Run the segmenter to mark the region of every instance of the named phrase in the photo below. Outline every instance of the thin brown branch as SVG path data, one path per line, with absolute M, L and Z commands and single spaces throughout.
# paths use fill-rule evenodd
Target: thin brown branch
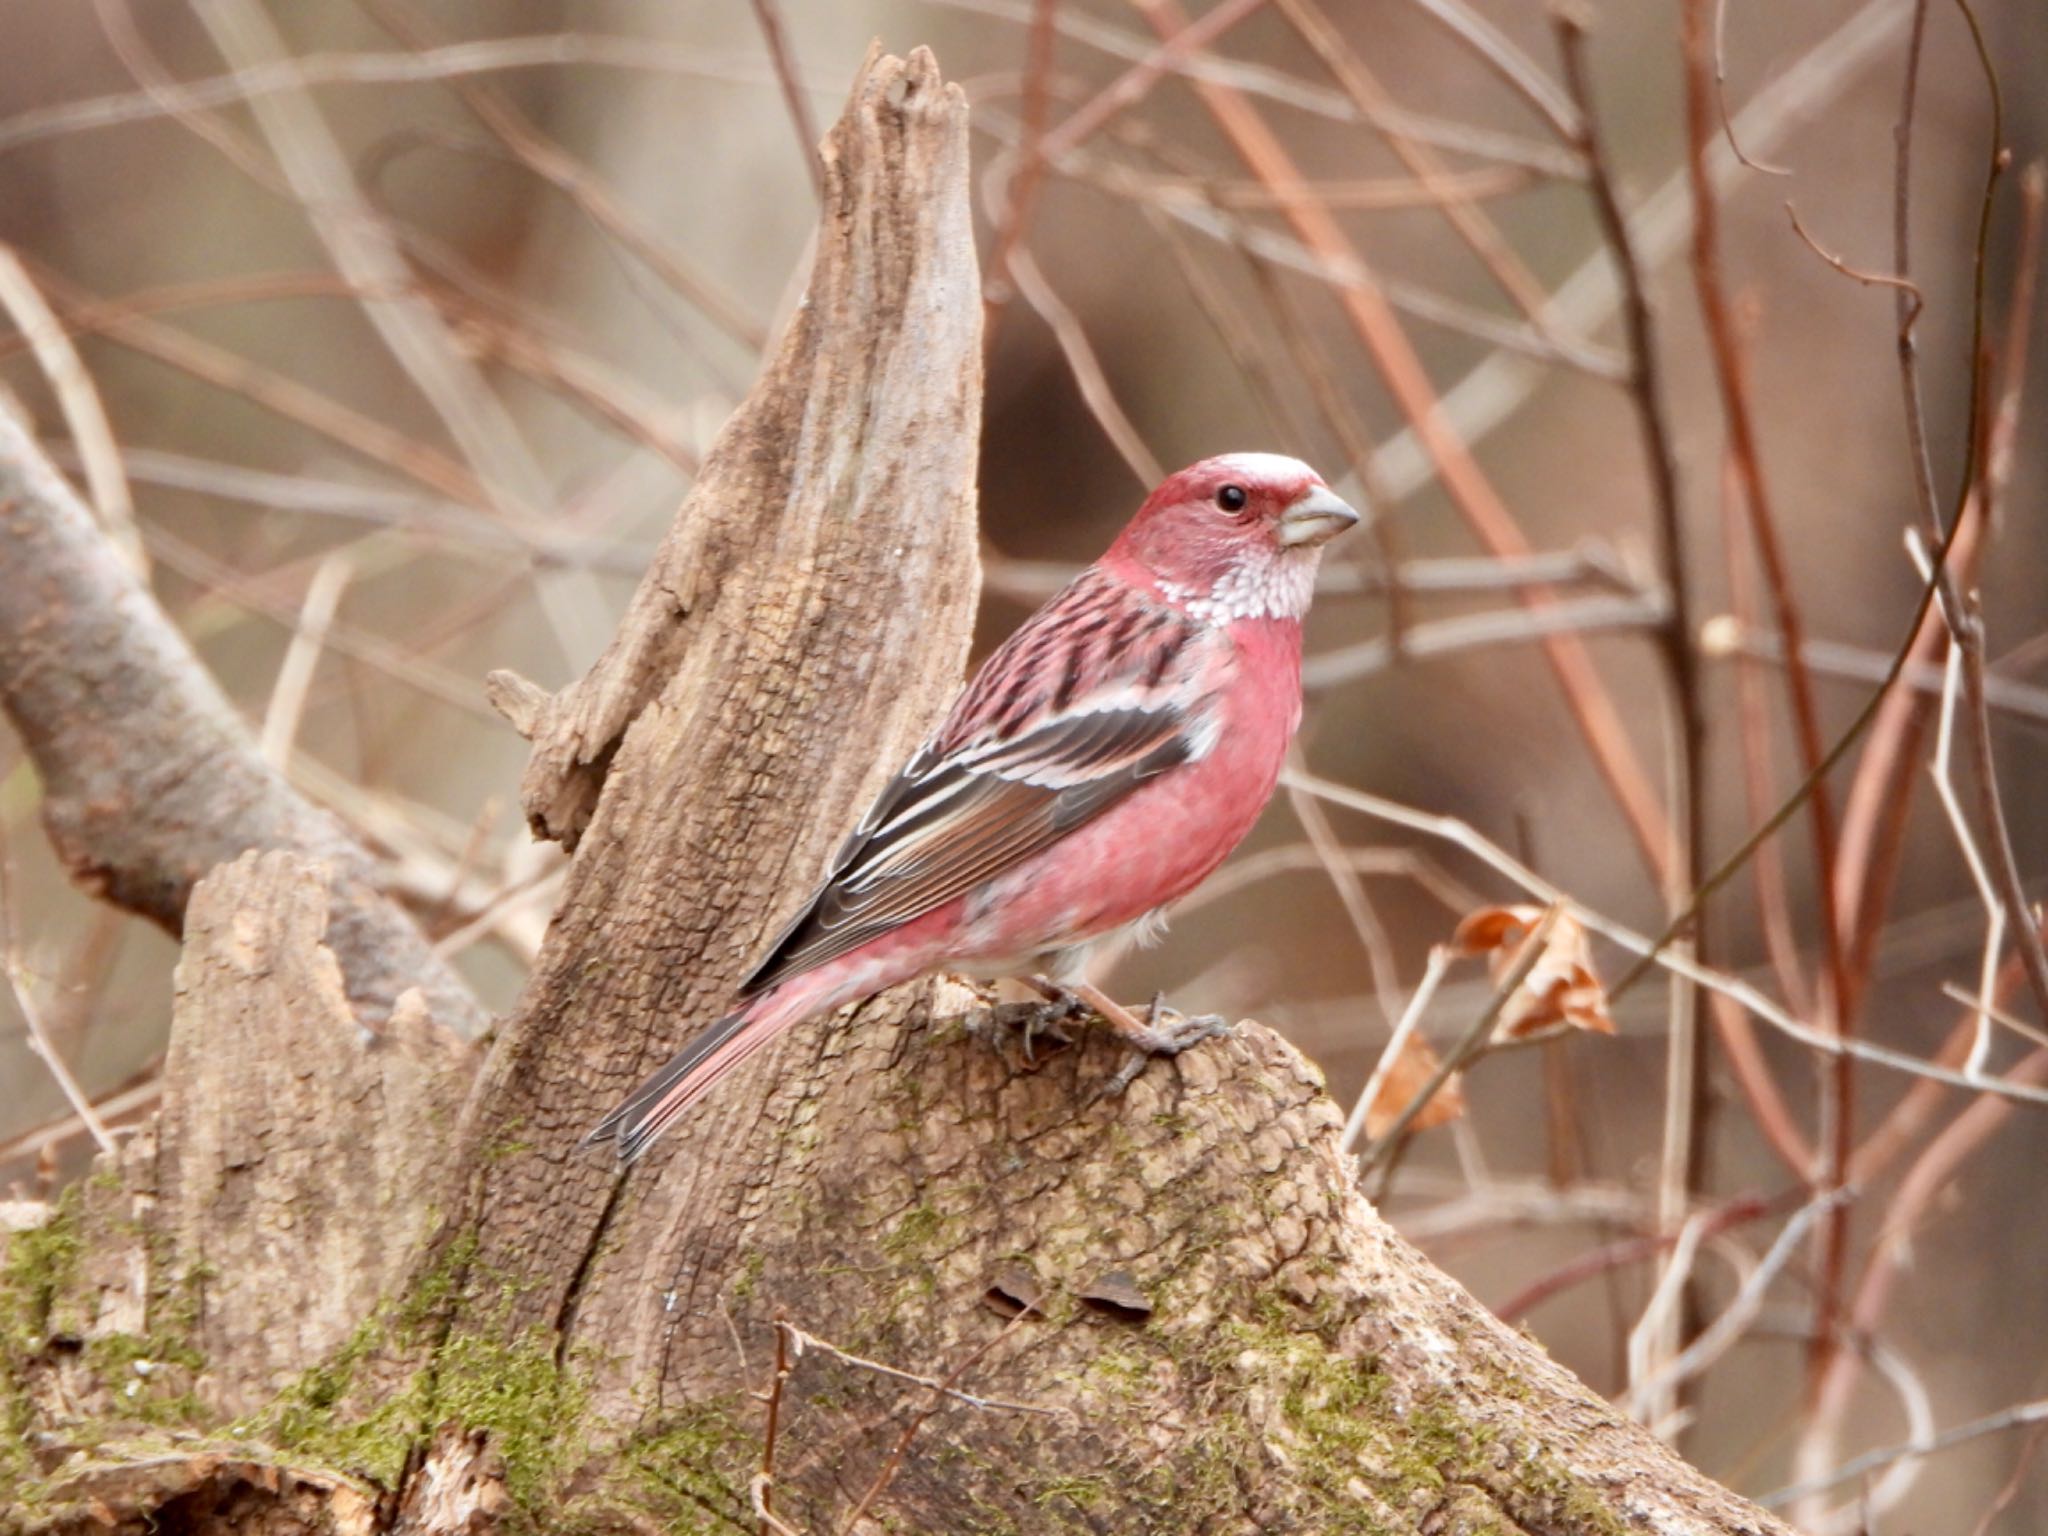
M 368 460 L 386 466 L 452 500 L 481 509 L 490 503 L 483 487 L 466 467 L 439 451 L 304 384 L 182 330 L 144 316 L 126 312 L 119 301 L 88 302 L 80 291 L 45 268 L 36 268 L 36 281 L 55 301 L 73 332 L 96 332 L 119 345 L 156 360 L 222 390 L 247 399 L 271 413 L 329 439 Z
M 1669 932 L 1652 938 L 1606 916 L 1574 898 L 1457 818 L 1421 811 L 1319 776 L 1283 771 L 1282 782 L 1298 784 L 1331 803 L 1449 843 L 1466 852 L 1539 901 L 1561 906 L 1587 929 L 1639 958 L 1642 965 L 1670 969 L 1724 996 L 1791 1041 L 1826 1059 L 1848 1056 L 1930 1082 L 1977 1091 L 2016 1102 L 2048 1105 L 2048 1090 L 2010 1077 L 1972 1075 L 1863 1039 L 1813 1027 L 1799 1019 L 1753 985 L 1720 969 L 1701 965 L 1685 953 L 1669 949 Z M 1619 989 L 1609 989 L 1610 1004 Z
M 1821 767 L 1827 755 L 1812 679 L 1801 658 L 1805 623 L 1795 596 L 1764 471 L 1762 447 L 1753 418 L 1743 345 L 1721 270 L 1718 206 L 1706 163 L 1713 137 L 1711 0 L 1685 0 L 1681 22 L 1686 84 L 1687 159 L 1693 194 L 1693 276 L 1707 331 L 1731 454 L 1774 613 L 1788 646 L 1787 682 L 1800 757 L 1807 778 L 1816 875 L 1816 905 L 1827 985 L 1822 1015 L 1826 1027 L 1847 1035 L 1853 1024 L 1847 958 L 1830 873 L 1835 868 L 1836 840 L 1832 798 Z M 1840 1188 L 1854 1143 L 1854 1071 L 1852 1059 L 1842 1055 L 1823 1076 L 1824 1163 L 1821 1189 Z M 1816 1366 L 1833 1346 L 1834 1310 L 1846 1263 L 1849 1211 L 1847 1204 L 1835 1206 L 1825 1228 L 1815 1330 Z
M 1457 1073 L 1473 1063 L 1486 1049 L 1500 1017 L 1544 954 L 1551 932 L 1565 912 L 1563 907 L 1553 903 L 1522 941 L 1513 962 L 1500 976 L 1487 1002 L 1386 1129 L 1363 1150 L 1358 1163 L 1361 1178 L 1386 1160 L 1400 1147 L 1410 1127 Z M 1307 775 L 1297 774 L 1291 787 L 1307 792 Z
M 1387 601 L 1387 632 L 1383 642 L 1391 655 L 1398 657 L 1412 620 L 1412 602 L 1401 574 L 1405 566 L 1402 535 L 1395 520 L 1380 513 L 1384 503 L 1373 467 L 1373 444 L 1341 386 L 1329 359 L 1279 275 L 1265 263 L 1253 259 L 1250 267 L 1278 338 L 1308 389 L 1326 426 L 1337 439 L 1352 474 L 1358 481 Z
M 773 1515 L 773 1494 L 776 1453 L 784 1389 L 792 1368 L 789 1355 L 791 1329 L 782 1313 L 778 1312 L 774 1321 L 775 1349 L 769 1388 L 765 1394 L 765 1419 L 761 1465 L 753 1486 L 754 1503 L 762 1521 L 760 1536 L 770 1536 L 773 1530 L 786 1528 Z
M 900 1471 L 904 1457 L 916 1435 L 950 1398 L 957 1395 L 957 1386 L 967 1372 L 999 1344 L 1010 1337 L 1036 1315 L 1027 1307 L 1018 1313 L 1009 1323 L 967 1354 L 939 1381 L 927 1384 L 931 1394 L 930 1402 L 910 1418 L 873 1481 L 853 1507 L 841 1526 L 841 1536 L 850 1536 L 859 1526 L 861 1517 L 872 1503 L 884 1493 Z
M 1362 115 L 1379 126 L 1384 139 L 1472 253 L 1538 331 L 1548 336 L 1553 326 L 1547 317 L 1549 294 L 1495 224 L 1467 196 L 1434 148 L 1386 125 L 1391 99 L 1364 59 L 1313 0 L 1277 0 L 1280 8 L 1355 102 Z
M 1589 185 L 1606 244 L 1619 271 L 1631 367 L 1629 385 L 1644 456 L 1650 471 L 1658 550 L 1670 618 L 1660 637 L 1670 708 L 1676 717 L 1678 745 L 1669 791 L 1680 839 L 1665 862 L 1663 895 L 1670 915 L 1683 909 L 1706 860 L 1705 783 L 1706 728 L 1679 478 L 1656 325 L 1643 264 L 1634 243 L 1600 124 L 1586 53 L 1586 24 L 1569 8 L 1552 13 L 1566 84 L 1575 106 L 1579 148 L 1589 165 Z M 1666 1116 L 1659 1181 L 1659 1221 L 1672 1231 L 1693 1205 L 1702 1177 L 1710 1104 L 1707 1037 L 1700 1023 L 1701 991 L 1674 976 L 1667 1047 Z M 1690 937 L 1696 954 L 1708 955 L 1706 912 L 1697 913 Z
M 1873 1337 L 1881 1327 L 1896 1281 L 1913 1249 L 1914 1236 L 1959 1172 L 2011 1118 L 2012 1103 L 1986 1094 L 1967 1106 L 1934 1138 L 1910 1167 L 1889 1203 L 1848 1313 L 1847 1326 L 1859 1337 Z M 1862 1359 L 1855 1349 L 1835 1350 L 1821 1375 L 1795 1467 L 1802 1479 L 1812 1478 L 1831 1458 L 1830 1452 L 1861 1370 Z M 2035 1051 L 2013 1068 L 2005 1081 L 2033 1085 L 2048 1080 L 2048 1051 Z
M 1468 47 L 1500 80 L 1537 112 L 1560 139 L 1573 144 L 1582 130 L 1571 101 L 1506 35 L 1462 0 L 1408 0 L 1415 7 Z
M 1976 596 L 1959 591 L 1951 570 L 1937 568 L 1942 610 L 1961 659 L 1964 695 L 1970 716 L 1967 733 L 1989 861 L 2038 1011 L 2048 1021 L 2048 949 L 2031 914 L 2005 814 L 1989 717 L 1983 621 Z M 1991 121 L 1973 259 L 1972 370 L 1965 470 L 1950 526 L 1959 523 L 1973 498 L 1981 499 L 1991 457 L 1994 413 L 1987 404 L 1990 370 L 1985 364 L 1989 246 L 1997 188 L 2011 157 L 2004 140 L 2003 100 L 1997 75 L 1970 0 L 1955 0 L 1968 27 L 1985 78 Z M 1898 293 L 1900 373 L 1922 523 L 1929 543 L 1947 542 L 1948 536 L 1934 492 L 1913 323 L 1917 313 L 1907 292 Z M 1911 159 L 1914 113 L 1926 15 L 1926 0 L 1918 0 L 1915 9 L 1897 141 L 1894 195 L 1894 257 L 1900 279 L 1910 279 Z M 2024 380 L 2016 373 L 2005 382 L 2015 399 Z M 2041 203 L 2032 203 L 2036 223 Z
M 1009 173 L 1001 212 L 995 222 L 994 233 L 983 276 L 984 348 L 991 352 L 1009 296 L 1011 255 L 1028 228 L 1047 163 L 1044 148 L 1059 0 L 1034 0 L 1024 75 L 1021 132 L 1013 169 Z
M 1787 168 L 1757 161 L 1751 158 L 1743 149 L 1728 107 L 1726 87 L 1726 28 L 1727 0 L 1716 0 L 1714 24 L 1714 74 L 1716 107 L 1723 137 L 1733 155 L 1744 166 L 1765 175 L 1788 176 L 1793 173 Z
M 540 132 L 493 86 L 457 75 L 450 84 L 468 108 L 523 166 L 563 193 L 604 232 L 750 354 L 758 354 L 768 342 L 765 329 L 732 298 L 684 261 L 680 254 L 648 228 L 641 216 L 578 160 Z M 425 22 L 404 0 L 364 0 L 365 7 L 379 22 L 412 47 L 424 49 L 434 45 Z
M 1780 990 L 1796 1013 L 1811 1016 L 1816 1002 L 1799 954 L 1800 938 L 1792 919 L 1780 839 L 1773 838 L 1760 845 L 1750 863 L 1759 927 Z M 1772 773 L 1774 740 L 1762 669 L 1746 651 L 1740 653 L 1735 669 L 1737 744 L 1742 761 L 1745 807 L 1750 821 L 1759 823 L 1779 800 Z M 1754 623 L 1755 583 L 1732 463 L 1724 463 L 1721 501 L 1724 550 L 1735 627 Z M 1713 644 L 1700 647 L 1709 657 L 1720 653 L 1726 625 L 1713 627 Z
M 1676 1228 L 1604 1245 L 1581 1255 L 1530 1282 L 1492 1309 L 1505 1321 L 1516 1322 L 1553 1297 L 1591 1279 L 1649 1260 L 1673 1247 L 1680 1238 Z M 1731 1201 L 1706 1217 L 1698 1236 L 1703 1240 L 1798 1204 L 1803 1192 L 1768 1200 L 1754 1195 Z
M 818 156 L 820 136 L 776 0 L 752 0 L 753 8 L 771 59 L 814 191 L 823 199 L 823 171 Z

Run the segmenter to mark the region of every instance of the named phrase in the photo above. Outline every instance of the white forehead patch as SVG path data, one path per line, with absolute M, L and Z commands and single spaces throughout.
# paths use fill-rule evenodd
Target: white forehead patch
M 1242 452 L 1219 456 L 1212 462 L 1220 469 L 1264 481 L 1321 480 L 1315 471 L 1306 463 L 1288 456 L 1258 452 Z

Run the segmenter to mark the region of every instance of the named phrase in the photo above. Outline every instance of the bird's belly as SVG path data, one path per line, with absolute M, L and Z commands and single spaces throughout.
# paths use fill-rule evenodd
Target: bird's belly
M 1139 923 L 1194 889 L 1237 845 L 1254 825 L 1276 783 L 1289 732 L 1283 728 L 1236 733 L 1226 730 L 1209 756 L 1162 775 L 1108 812 L 981 889 L 967 900 L 963 948 L 993 971 L 1020 956 L 1044 957 Z

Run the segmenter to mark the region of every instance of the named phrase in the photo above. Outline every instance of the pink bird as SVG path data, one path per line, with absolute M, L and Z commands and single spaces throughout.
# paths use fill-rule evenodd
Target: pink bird
M 1144 1053 L 1172 1054 L 1225 1027 L 1219 1019 L 1139 1018 L 1080 980 L 1091 945 L 1124 930 L 1155 934 L 1164 908 L 1196 887 L 1248 833 L 1271 795 L 1301 712 L 1302 629 L 1324 543 L 1359 520 L 1307 464 L 1274 454 L 1247 453 L 1211 458 L 1170 476 L 1153 492 L 1104 556 L 1047 603 L 986 661 L 938 728 L 882 793 L 838 852 L 825 879 L 742 986 L 734 1007 L 639 1087 L 590 1134 L 630 1161 L 739 1064 L 791 1025 L 935 971 L 1027 979 L 1063 1012 L 1086 1008 Z

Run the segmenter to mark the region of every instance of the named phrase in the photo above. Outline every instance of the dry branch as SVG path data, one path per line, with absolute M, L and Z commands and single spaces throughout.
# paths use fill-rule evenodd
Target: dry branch
M 434 956 L 413 923 L 380 893 L 376 861 L 332 816 L 307 802 L 258 752 L 249 731 L 191 648 L 20 423 L 0 409 L 0 702 L 38 769 L 45 828 L 74 877 L 89 890 L 178 934 L 193 884 L 209 870 L 249 849 L 289 849 L 327 862 L 334 874 L 329 937 L 352 1005 L 373 1025 L 389 1016 L 405 992 L 417 988 L 435 1022 L 466 1036 L 482 1029 L 483 1011 L 463 982 Z

